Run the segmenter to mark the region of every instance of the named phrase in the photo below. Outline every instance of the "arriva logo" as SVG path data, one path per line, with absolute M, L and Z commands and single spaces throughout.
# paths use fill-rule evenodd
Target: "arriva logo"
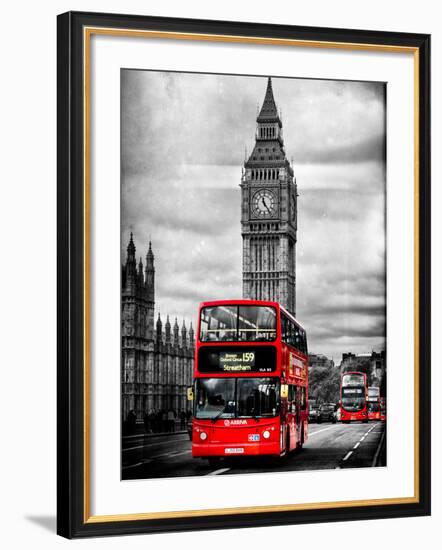
M 248 423 L 246 419 L 231 420 L 227 419 L 223 421 L 225 426 L 239 425 L 247 425 Z

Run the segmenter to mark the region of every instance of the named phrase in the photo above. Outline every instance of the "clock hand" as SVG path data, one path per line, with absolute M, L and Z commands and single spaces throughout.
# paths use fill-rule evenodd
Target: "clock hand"
M 265 200 L 265 197 L 263 197 L 263 203 L 269 214 L 271 214 L 271 211 Z

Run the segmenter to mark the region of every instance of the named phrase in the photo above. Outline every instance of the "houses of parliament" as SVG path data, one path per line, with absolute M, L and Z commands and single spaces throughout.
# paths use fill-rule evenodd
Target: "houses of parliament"
M 131 233 L 127 251 L 126 261 L 122 268 L 121 316 L 122 410 L 123 420 L 127 418 L 129 411 L 133 410 L 140 421 L 146 412 L 172 409 L 177 413 L 182 410 L 186 411 L 189 407 L 187 400 L 187 387 L 192 385 L 194 348 L 194 330 L 191 323 L 187 331 L 184 321 L 180 329 L 176 317 L 172 326 L 167 315 L 164 327 L 159 313 L 156 322 L 154 314 L 155 298 L 155 277 L 154 256 L 150 242 L 143 267 L 141 256 L 137 265 L 135 244 Z
M 274 99 L 271 79 L 269 77 L 262 107 L 256 119 L 255 146 L 249 158 L 245 160 L 241 182 L 241 231 L 243 243 L 243 297 L 247 299 L 260 299 L 280 302 L 291 313 L 296 314 L 296 257 L 295 253 L 297 236 L 297 189 L 293 171 L 285 153 L 281 118 Z M 163 326 L 160 316 L 155 320 L 155 277 L 154 256 L 150 242 L 144 266 L 141 257 L 137 265 L 135 245 L 131 234 L 127 250 L 126 262 L 122 267 L 121 319 L 122 361 L 122 413 L 124 420 L 132 409 L 140 421 L 147 411 L 172 409 L 177 412 L 188 409 L 187 388 L 192 383 L 194 350 L 194 330 L 190 324 L 188 332 L 184 323 L 180 329 L 176 319 L 172 327 L 168 316 Z

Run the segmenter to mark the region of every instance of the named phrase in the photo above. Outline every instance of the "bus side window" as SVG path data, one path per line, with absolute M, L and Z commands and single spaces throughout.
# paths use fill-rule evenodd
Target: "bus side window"
M 288 341 L 289 339 L 289 344 L 293 346 L 295 345 L 295 340 L 294 325 L 290 319 L 289 324 L 289 334 Z
M 289 333 L 290 327 L 290 323 L 289 319 L 284 316 L 284 336 L 283 338 L 285 343 L 288 344 L 289 342 L 290 337 Z
M 289 412 L 295 412 L 296 408 L 296 386 L 292 385 L 289 385 L 288 400 L 288 408 Z
M 286 342 L 286 329 L 287 325 L 285 316 L 283 315 L 282 314 L 280 319 L 281 323 L 281 337 L 282 341 Z
M 306 349 L 305 334 L 304 330 L 297 326 L 295 326 L 295 331 L 294 344 L 297 349 L 303 353 L 306 353 Z
M 306 334 L 304 330 L 301 331 L 302 337 L 302 343 L 303 351 L 306 355 L 307 353 L 307 345 Z

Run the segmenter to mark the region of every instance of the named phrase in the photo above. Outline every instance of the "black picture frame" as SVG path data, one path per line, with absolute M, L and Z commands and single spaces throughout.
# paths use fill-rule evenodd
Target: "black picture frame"
M 430 515 L 430 224 L 430 35 L 418 34 L 201 20 L 95 13 L 69 12 L 58 16 L 57 61 L 57 123 L 58 235 L 57 342 L 58 346 L 57 359 L 58 396 L 57 403 L 57 500 L 58 534 L 68 538 L 114 535 L 263 526 Z M 414 502 L 311 509 L 165 518 L 114 519 L 103 521 L 90 519 L 85 480 L 85 454 L 89 450 L 84 436 L 85 416 L 85 403 L 89 396 L 84 380 L 85 334 L 85 272 L 89 267 L 85 258 L 85 233 L 84 150 L 84 31 L 85 27 L 105 27 L 181 33 L 195 33 L 336 43 L 348 48 L 353 45 L 405 47 L 413 49 L 418 63 L 419 123 L 416 139 L 419 147 L 418 241 L 419 247 L 418 268 L 418 373 L 418 431 L 419 435 L 417 479 L 418 495 Z

